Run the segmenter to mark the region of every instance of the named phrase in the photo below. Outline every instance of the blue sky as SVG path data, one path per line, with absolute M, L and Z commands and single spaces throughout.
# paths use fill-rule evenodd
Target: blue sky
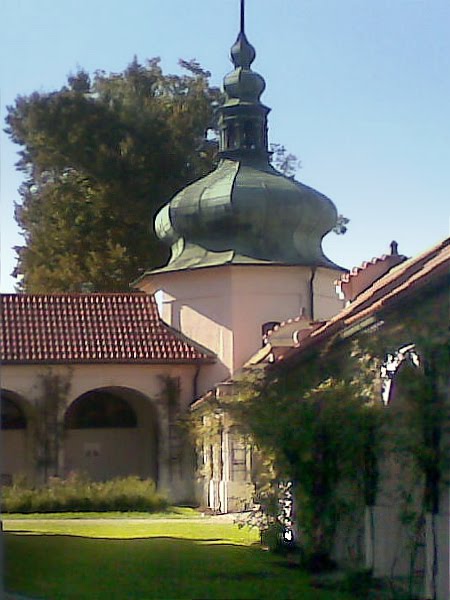
M 329 258 L 348 268 L 387 251 L 391 240 L 397 239 L 400 252 L 412 256 L 449 235 L 450 152 L 450 0 L 247 0 L 247 33 L 258 54 L 253 67 L 266 78 L 267 87 L 262 99 L 272 110 L 269 119 L 270 141 L 283 144 L 303 162 L 296 178 L 332 198 L 340 212 L 351 220 L 346 236 L 328 235 L 323 244 Z M 123 70 L 136 54 L 140 60 L 160 55 L 165 72 L 178 72 L 177 60 L 195 58 L 212 73 L 212 83 L 219 85 L 231 66 L 227 55 L 238 30 L 239 8 L 237 0 L 0 0 L 0 52 L 1 118 L 4 123 L 5 109 L 20 94 L 58 89 L 65 83 L 67 75 L 81 67 L 91 72 L 100 69 L 113 73 Z M 2 132 L 1 143 L 1 290 L 13 291 L 14 282 L 9 275 L 15 263 L 12 247 L 22 242 L 13 218 L 13 206 L 22 176 L 14 169 L 17 149 Z

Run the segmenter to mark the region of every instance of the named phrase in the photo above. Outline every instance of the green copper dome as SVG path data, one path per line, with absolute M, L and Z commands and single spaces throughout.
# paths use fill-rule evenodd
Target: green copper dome
M 226 100 L 219 110 L 220 145 L 219 150 L 220 161 L 216 170 L 185 188 L 160 210 L 156 217 L 155 228 L 158 238 L 171 245 L 172 255 L 168 264 L 156 272 L 188 269 L 227 264 L 274 264 L 319 266 L 339 268 L 322 253 L 321 240 L 337 223 L 337 211 L 331 200 L 313 189 L 281 174 L 270 165 L 267 137 L 267 116 L 270 110 L 259 101 L 265 87 L 264 78 L 250 69 L 255 57 L 255 51 L 248 41 L 244 31 L 242 9 L 241 14 L 241 30 L 231 50 L 231 56 L 235 69 L 224 78 Z

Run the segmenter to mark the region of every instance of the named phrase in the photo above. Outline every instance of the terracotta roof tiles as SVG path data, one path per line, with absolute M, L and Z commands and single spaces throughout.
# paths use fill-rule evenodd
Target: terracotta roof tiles
M 44 363 L 105 363 L 199 362 L 215 360 L 213 354 L 198 346 L 165 324 L 160 318 L 154 297 L 146 294 L 134 293 L 98 293 L 90 294 L 2 294 L 0 298 L 1 315 L 0 324 L 0 354 L 3 364 Z

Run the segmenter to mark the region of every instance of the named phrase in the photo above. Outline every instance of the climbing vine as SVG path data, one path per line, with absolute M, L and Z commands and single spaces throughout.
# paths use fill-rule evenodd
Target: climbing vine
M 183 438 L 183 429 L 180 425 L 180 400 L 181 390 L 179 377 L 175 377 L 168 375 L 160 375 L 159 378 L 161 385 L 161 391 L 158 398 L 166 409 L 168 422 L 169 464 L 169 468 L 170 476 L 173 477 L 176 473 L 181 474 L 181 465 Z
M 65 435 L 64 420 L 64 413 L 66 408 L 68 395 L 71 385 L 72 373 L 69 368 L 65 373 L 57 373 L 50 369 L 38 375 L 37 394 L 34 405 L 34 411 L 32 420 L 33 444 L 33 451 L 35 463 L 42 476 L 44 484 L 48 482 L 49 477 L 61 475 L 59 471 L 59 457 Z
M 295 505 L 295 518 L 305 559 L 316 569 L 330 563 L 334 538 L 339 521 L 359 504 L 366 502 L 373 503 L 378 479 L 376 453 L 376 431 L 380 425 L 381 401 L 374 401 L 374 388 L 380 389 L 379 364 L 354 343 L 350 359 L 345 352 L 346 368 L 340 370 L 341 356 L 315 355 L 306 363 L 294 369 L 279 369 L 257 374 L 250 373 L 236 385 L 236 391 L 225 404 L 225 408 L 244 431 L 249 432 L 256 444 L 271 461 L 270 467 L 276 475 L 268 482 L 272 489 L 257 490 L 259 507 L 263 490 L 267 506 L 272 511 L 276 510 L 279 497 L 279 481 L 291 482 Z

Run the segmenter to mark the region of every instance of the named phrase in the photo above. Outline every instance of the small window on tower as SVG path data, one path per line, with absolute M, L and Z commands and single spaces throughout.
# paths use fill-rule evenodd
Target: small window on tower
M 262 332 L 263 346 L 267 344 L 268 342 L 268 333 L 273 330 L 276 326 L 280 325 L 280 322 L 276 321 L 271 321 L 264 323 L 262 326 Z
M 256 149 L 256 139 L 254 123 L 250 121 L 246 121 L 244 125 L 244 147 L 248 149 Z
M 236 134 L 235 125 L 231 122 L 228 126 L 226 134 L 227 136 L 227 142 L 226 147 L 229 149 L 234 149 L 236 146 Z

